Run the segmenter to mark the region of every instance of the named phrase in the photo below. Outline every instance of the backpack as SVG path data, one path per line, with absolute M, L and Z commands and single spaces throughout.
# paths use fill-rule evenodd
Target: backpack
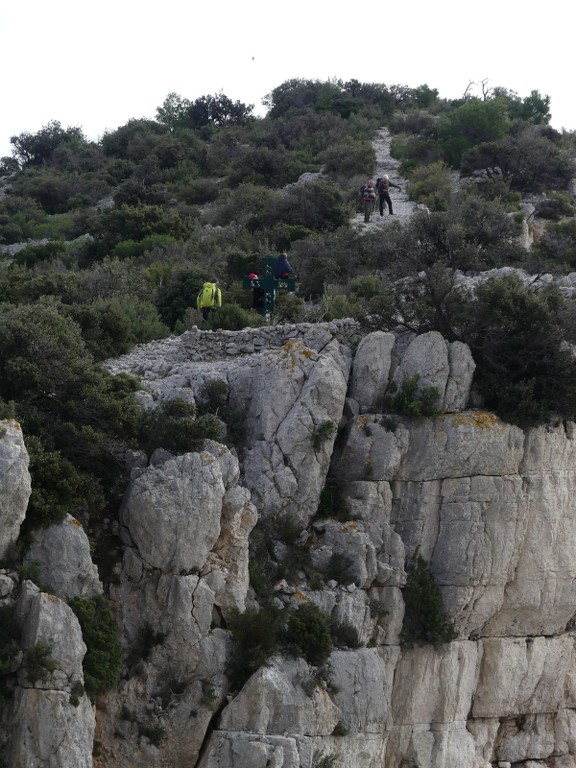
M 199 309 L 206 308 L 213 308 L 215 304 L 216 291 L 217 289 L 215 285 L 211 283 L 206 283 L 203 287 L 198 294 L 197 299 L 197 306 Z
M 366 186 L 362 188 L 362 198 L 364 202 L 373 202 L 376 196 L 373 188 Z
M 383 178 L 378 178 L 376 184 L 376 188 L 379 194 L 383 194 L 386 190 Z

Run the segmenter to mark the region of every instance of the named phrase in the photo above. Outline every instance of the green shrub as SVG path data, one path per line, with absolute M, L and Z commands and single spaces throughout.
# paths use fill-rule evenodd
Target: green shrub
M 576 267 L 576 218 L 548 224 L 540 240 L 534 245 L 533 252 L 543 265 L 555 271 L 567 268 L 571 269 Z
M 256 313 L 252 313 L 235 304 L 229 303 L 224 303 L 222 307 L 211 313 L 208 320 L 205 324 L 205 328 L 209 330 L 241 330 L 245 328 L 262 326 L 267 324 L 266 318 Z
M 321 752 L 322 751 L 315 750 L 312 757 L 312 768 L 335 768 L 337 760 L 337 755 L 328 755 Z
M 56 241 L 35 245 L 29 246 L 19 251 L 14 258 L 14 263 L 23 265 L 29 268 L 35 266 L 39 263 L 60 257 L 66 252 L 66 247 L 63 242 Z
M 325 485 L 321 492 L 317 514 L 320 519 L 331 518 L 339 521 L 344 522 L 350 519 L 350 514 L 344 491 L 343 486 L 335 483 L 330 483 Z
M 310 439 L 315 451 L 319 451 L 324 443 L 331 438 L 336 431 L 337 428 L 333 421 L 325 420 L 318 425 L 310 434 Z
M 78 618 L 82 631 L 82 636 L 87 647 L 87 651 L 83 661 L 84 676 L 86 691 L 93 702 L 98 694 L 102 693 L 114 687 L 118 680 L 122 658 L 122 650 L 117 636 L 118 632 L 116 622 L 107 602 L 103 596 L 98 596 L 90 599 L 75 598 L 70 601 L 70 606 Z
M 198 178 L 191 179 L 178 186 L 178 198 L 188 203 L 196 205 L 202 205 L 207 203 L 214 202 L 218 198 L 220 190 L 218 185 L 212 180 Z
M 55 664 L 51 656 L 52 652 L 52 648 L 46 644 L 41 642 L 24 650 L 24 657 L 23 661 L 28 681 L 33 684 L 39 681 L 46 682 L 55 668 Z
M 430 165 L 420 166 L 412 171 L 410 175 L 409 196 L 410 200 L 426 205 L 431 211 L 444 211 L 448 209 L 452 192 L 452 188 L 449 169 L 443 162 L 439 161 Z
M 333 736 L 342 737 L 348 735 L 348 729 L 342 721 L 339 721 L 335 726 L 332 733 Z
M 405 642 L 422 641 L 428 643 L 444 643 L 452 641 L 457 635 L 452 623 L 445 614 L 439 589 L 434 580 L 428 563 L 424 558 L 418 556 L 408 575 L 407 583 L 404 589 L 405 613 L 402 631 L 402 637 Z
M 228 397 L 229 389 L 227 382 L 223 379 L 214 379 L 205 382 L 201 389 L 200 394 L 201 399 L 206 403 L 205 407 L 207 411 L 214 414 L 218 414 L 226 405 Z
M 75 707 L 79 706 L 81 698 L 85 695 L 85 689 L 83 684 L 79 681 L 75 681 L 71 689 L 70 700 L 70 704 Z
M 154 339 L 167 337 L 169 328 L 162 322 L 154 305 L 149 300 L 141 300 L 129 295 L 99 298 L 85 304 L 68 307 L 64 310 L 78 323 L 82 330 L 82 335 L 87 347 L 98 361 L 127 353 L 135 344 L 145 343 Z
M 360 647 L 361 645 L 358 633 L 355 627 L 348 623 L 331 620 L 330 623 L 330 632 L 335 646 L 341 648 L 350 648 L 355 649 Z
M 370 141 L 361 138 L 347 136 L 341 142 L 331 145 L 320 153 L 319 159 L 323 166 L 323 171 L 335 177 L 349 177 L 359 174 L 365 176 L 370 176 L 375 163 L 374 149 Z
M 183 320 L 188 309 L 192 308 L 196 311 L 196 299 L 201 283 L 201 277 L 199 269 L 185 268 L 172 269 L 166 274 L 160 274 L 158 278 L 160 284 L 153 300 L 161 319 L 170 329 L 174 329 L 177 323 Z
M 221 426 L 219 420 L 211 414 L 205 414 L 196 418 L 196 409 L 194 405 L 178 398 L 174 398 L 153 409 L 143 412 L 140 430 L 140 440 L 145 450 L 150 454 L 158 447 L 179 454 L 197 450 L 205 439 L 219 440 L 221 435 Z
M 126 660 L 127 666 L 131 668 L 137 665 L 143 660 L 148 660 L 154 648 L 161 645 L 166 638 L 166 634 L 155 630 L 150 624 L 146 623 L 140 628 L 136 639 L 132 647 Z
M 58 451 L 49 449 L 40 438 L 34 435 L 28 435 L 25 440 L 30 459 L 30 472 L 32 480 L 32 490 L 26 514 L 26 530 L 52 525 L 63 521 L 69 513 L 79 519 L 100 511 L 106 506 L 103 490 L 97 479 L 88 473 L 80 471 Z
M 432 417 L 437 416 L 440 412 L 438 407 L 439 403 L 439 394 L 436 387 L 420 387 L 419 383 L 420 377 L 418 373 L 413 376 L 405 377 L 399 387 L 393 382 L 389 385 L 385 400 L 385 406 L 391 411 L 411 418 Z
M 259 667 L 266 663 L 269 657 L 279 649 L 280 643 L 280 632 L 279 611 L 272 607 L 267 607 L 257 611 L 248 609 L 243 613 L 235 612 L 229 620 L 228 625 L 235 643 L 234 647 L 226 667 L 226 672 L 233 690 L 238 690 Z
M 329 628 L 329 620 L 321 610 L 313 603 L 306 603 L 301 605 L 289 616 L 286 634 L 286 642 L 310 663 L 315 666 L 321 666 L 328 658 L 333 650 L 333 646 Z
M 360 319 L 366 316 L 367 312 L 367 308 L 364 302 L 359 299 L 355 293 L 348 296 L 342 293 L 331 291 L 322 299 L 323 319 L 327 321 L 338 319 L 349 318 Z
M 476 383 L 485 400 L 485 405 L 503 419 L 523 427 L 545 423 L 558 416 L 571 419 L 576 415 L 576 361 L 570 350 L 563 345 L 565 333 L 559 322 L 559 315 L 565 303 L 554 289 L 535 291 L 531 286 L 525 286 L 517 276 L 511 275 L 500 279 L 492 278 L 479 285 L 475 292 L 475 301 L 465 303 L 466 313 L 461 316 L 461 339 L 469 344 L 477 366 L 475 376 Z
M 350 290 L 351 294 L 362 299 L 371 299 L 380 294 L 382 290 L 382 282 L 380 278 L 374 275 L 362 275 L 352 279 L 350 285 Z

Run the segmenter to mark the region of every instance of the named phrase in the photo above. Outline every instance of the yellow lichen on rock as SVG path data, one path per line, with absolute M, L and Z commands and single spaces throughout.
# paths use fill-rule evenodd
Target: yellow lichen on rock
M 494 413 L 486 411 L 479 411 L 477 412 L 471 412 L 454 414 L 452 418 L 454 426 L 466 426 L 475 427 L 479 429 L 490 429 L 502 425 L 503 423 Z

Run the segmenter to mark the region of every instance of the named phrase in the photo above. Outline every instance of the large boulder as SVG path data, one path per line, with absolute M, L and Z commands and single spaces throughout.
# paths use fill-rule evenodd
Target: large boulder
M 374 412 L 381 409 L 384 395 L 389 382 L 389 376 L 392 363 L 392 354 L 395 342 L 395 334 L 376 331 L 364 337 L 359 344 L 354 358 L 349 393 L 350 397 L 357 401 L 361 409 L 367 412 Z
M 69 514 L 62 523 L 35 530 L 32 535 L 32 541 L 24 556 L 24 563 L 30 566 L 38 564 L 42 583 L 48 586 L 57 596 L 67 599 L 76 597 L 89 598 L 103 593 L 103 586 L 100 581 L 96 565 L 92 562 L 89 540 L 80 522 Z
M 56 596 L 43 593 L 30 582 L 24 582 L 16 608 L 16 618 L 21 630 L 21 644 L 28 652 L 42 648 L 48 652 L 44 659 L 38 658 L 39 669 L 32 675 L 25 651 L 23 664 L 19 672 L 11 711 L 13 726 L 10 736 L 9 764 L 15 766 L 54 766 L 58 768 L 92 768 L 93 739 L 95 728 L 95 712 L 88 698 L 83 692 L 83 674 L 82 663 L 86 650 L 78 620 L 67 604 Z
M 168 573 L 178 574 L 182 571 L 198 570 L 205 564 L 207 555 L 218 539 L 225 489 L 220 462 L 209 452 L 185 454 L 167 461 L 158 467 L 149 467 L 132 482 L 125 499 L 122 512 L 122 521 L 127 528 L 143 560 L 149 565 Z
M 287 342 L 279 353 L 269 354 L 255 373 L 252 398 L 248 414 L 248 447 L 244 463 L 246 485 L 252 492 L 254 502 L 263 516 L 286 515 L 305 525 L 316 512 L 329 465 L 338 425 L 342 416 L 346 395 L 350 358 L 338 342 L 331 341 L 320 353 L 298 342 Z
M 475 365 L 468 346 L 460 342 L 449 343 L 435 330 L 415 337 L 409 344 L 393 375 L 393 382 L 399 387 L 404 379 L 418 377 L 419 386 L 423 388 L 433 387 L 437 390 L 439 398 L 439 409 L 444 412 L 455 412 L 463 410 L 467 406 Z

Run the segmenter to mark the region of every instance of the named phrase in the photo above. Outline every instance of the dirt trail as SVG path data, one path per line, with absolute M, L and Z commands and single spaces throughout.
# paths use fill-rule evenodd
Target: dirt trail
M 401 192 L 391 187 L 390 194 L 392 199 L 394 215 L 390 216 L 385 205 L 384 216 L 380 217 L 377 200 L 375 211 L 368 224 L 364 223 L 364 213 L 358 213 L 354 216 L 351 223 L 363 234 L 383 227 L 397 220 L 401 223 L 409 218 L 415 210 L 415 204 L 408 200 L 406 190 L 409 182 L 398 173 L 399 162 L 390 156 L 391 137 L 387 128 L 381 128 L 373 142 L 376 155 L 376 165 L 373 177 L 375 179 L 387 173 L 392 182 L 401 186 Z

